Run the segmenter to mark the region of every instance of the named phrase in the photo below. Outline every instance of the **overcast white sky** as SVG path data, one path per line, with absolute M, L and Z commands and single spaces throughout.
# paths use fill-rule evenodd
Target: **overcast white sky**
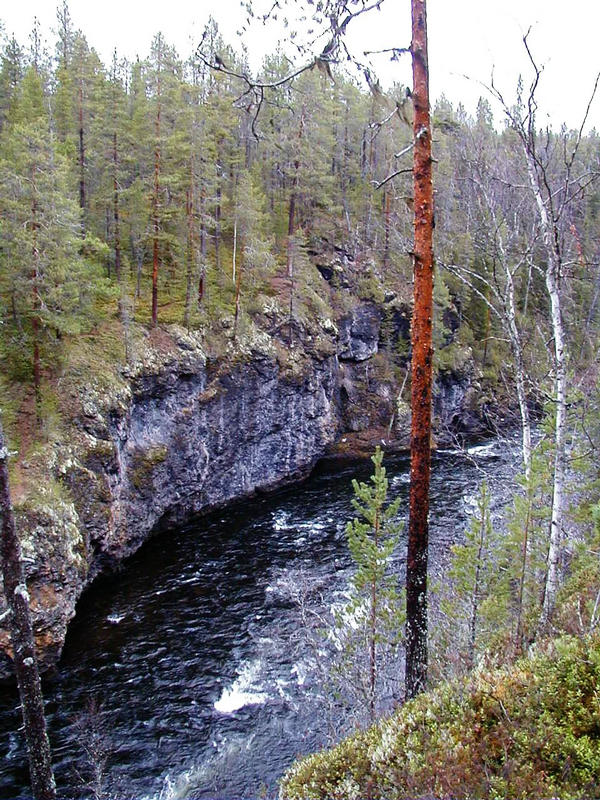
M 536 58 L 545 68 L 539 93 L 540 125 L 547 119 L 556 127 L 564 120 L 570 127 L 579 125 L 600 66 L 600 2 L 596 0 L 456 0 L 429 0 L 428 11 L 431 92 L 434 98 L 444 93 L 455 102 L 462 100 L 470 112 L 474 111 L 477 99 L 484 91 L 480 82 L 489 83 L 493 67 L 496 84 L 512 99 L 520 71 L 528 79 L 531 74 L 521 40 L 524 32 L 531 26 L 530 44 Z M 109 60 L 115 45 L 122 56 L 146 55 L 153 35 L 160 30 L 182 55 L 187 55 L 197 43 L 209 14 L 216 19 L 226 40 L 237 46 L 236 30 L 242 17 L 238 0 L 69 0 L 74 26 L 80 28 L 105 61 Z M 382 11 L 360 19 L 349 32 L 355 51 L 408 45 L 410 38 L 410 0 L 385 0 Z M 9 35 L 14 32 L 21 43 L 26 44 L 33 17 L 37 16 L 51 44 L 56 21 L 55 0 L 5 0 L 0 6 L 0 17 Z M 279 33 L 260 29 L 243 40 L 257 60 L 274 49 Z M 409 84 L 410 71 L 407 59 L 404 64 L 379 62 L 385 83 L 395 80 Z M 600 130 L 600 95 L 593 104 L 589 122 Z M 257 0 L 257 5 L 265 5 L 267 0 Z

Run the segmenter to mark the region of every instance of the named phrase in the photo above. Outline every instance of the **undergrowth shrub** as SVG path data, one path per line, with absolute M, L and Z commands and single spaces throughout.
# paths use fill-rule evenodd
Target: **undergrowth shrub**
M 547 645 L 507 669 L 478 670 L 465 679 L 444 684 L 406 704 L 393 715 L 332 749 L 303 759 L 292 766 L 281 782 L 282 798 L 342 798 L 350 800 L 361 798 L 452 798 L 456 800 L 491 799 L 532 800 L 551 797 L 566 800 L 600 797 L 600 637 L 565 637 Z

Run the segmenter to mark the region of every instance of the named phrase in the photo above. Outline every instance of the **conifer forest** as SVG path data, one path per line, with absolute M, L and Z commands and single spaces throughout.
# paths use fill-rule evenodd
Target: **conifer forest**
M 355 52 L 348 34 L 392 0 L 314 0 L 241 3 L 239 41 L 226 41 L 212 16 L 187 54 L 156 32 L 143 58 L 99 57 L 93 31 L 79 30 L 63 0 L 51 31 L 34 21 L 28 41 L 19 41 L 0 20 L 0 514 L 0 798 L 128 798 L 481 799 L 600 798 L 600 361 L 600 134 L 593 126 L 600 73 L 590 57 L 589 90 L 576 126 L 547 122 L 540 104 L 545 66 L 526 31 L 520 44 L 527 68 L 516 87 L 488 81 L 473 112 L 452 96 L 430 97 L 426 0 L 405 0 L 413 22 L 384 57 L 412 65 L 412 84 L 380 82 L 368 52 Z M 285 16 L 287 42 L 250 55 L 244 47 L 245 24 L 267 25 Z

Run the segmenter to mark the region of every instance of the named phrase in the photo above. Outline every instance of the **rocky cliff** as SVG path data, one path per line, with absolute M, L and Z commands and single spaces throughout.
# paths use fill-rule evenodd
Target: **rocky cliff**
M 323 324 L 329 345 L 295 351 L 284 361 L 268 338 L 218 360 L 207 359 L 199 336 L 175 328 L 148 333 L 132 364 L 121 370 L 109 389 L 91 384 L 72 389 L 65 401 L 71 412 L 67 436 L 52 443 L 52 470 L 59 490 L 52 493 L 42 490 L 36 502 L 24 505 L 20 515 L 38 642 L 46 666 L 57 661 L 79 595 L 96 575 L 113 567 L 138 548 L 152 532 L 195 514 L 307 476 L 317 460 L 346 434 L 373 430 L 376 438 L 383 433 L 397 445 L 406 443 L 406 403 L 395 404 L 401 367 L 393 369 L 389 355 L 407 333 L 406 315 L 400 312 L 384 337 L 384 311 L 371 303 L 362 303 L 337 324 Z M 441 423 L 467 419 L 471 427 L 482 424 L 469 376 L 445 376 L 438 382 L 437 415 Z M 8 635 L 0 630 L 1 672 L 6 674 L 10 668 Z

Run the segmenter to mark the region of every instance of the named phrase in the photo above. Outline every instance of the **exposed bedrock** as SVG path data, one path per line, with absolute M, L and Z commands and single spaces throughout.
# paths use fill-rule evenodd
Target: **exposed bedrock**
M 274 352 L 267 348 L 217 363 L 207 362 L 199 338 L 175 328 L 161 334 L 160 348 L 150 341 L 134 365 L 123 371 L 109 392 L 91 386 L 71 400 L 74 410 L 68 442 L 57 442 L 54 472 L 65 491 L 53 499 L 22 510 L 20 518 L 26 564 L 39 646 L 44 666 L 57 662 L 80 592 L 101 572 L 112 569 L 142 544 L 154 530 L 206 510 L 303 478 L 329 449 L 349 432 L 386 429 L 391 438 L 401 443 L 408 427 L 402 403 L 397 403 L 398 381 L 403 371 L 401 358 L 392 367 L 390 355 L 407 334 L 406 315 L 396 310 L 386 328 L 385 313 L 372 303 L 363 303 L 331 329 L 331 353 L 304 353 L 293 369 L 282 367 Z M 451 425 L 471 431 L 481 428 L 481 410 L 477 405 L 473 381 L 465 371 L 459 376 L 444 375 L 438 382 L 435 413 L 442 426 Z M 10 673 L 10 647 L 7 632 L 0 629 L 0 674 Z

